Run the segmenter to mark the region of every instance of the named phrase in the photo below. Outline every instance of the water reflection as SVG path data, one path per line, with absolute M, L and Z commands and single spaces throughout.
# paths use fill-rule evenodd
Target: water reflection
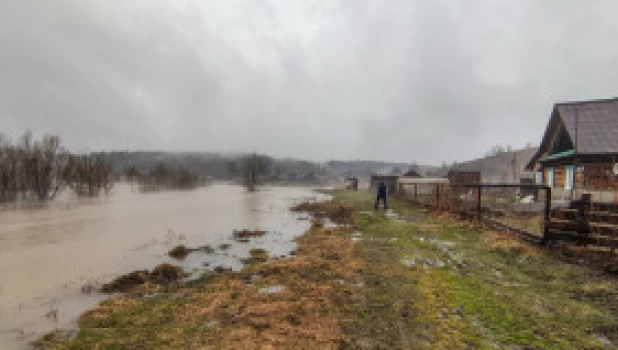
M 246 216 L 248 220 L 248 225 L 247 229 L 251 229 L 256 230 L 260 229 L 259 215 L 260 207 L 259 209 L 260 200 L 260 196 L 265 192 L 258 190 L 252 192 L 248 192 L 243 198 L 243 205 Z

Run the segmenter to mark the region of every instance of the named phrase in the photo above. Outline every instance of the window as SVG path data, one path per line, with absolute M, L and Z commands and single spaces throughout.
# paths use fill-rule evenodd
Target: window
M 538 184 L 543 184 L 543 173 L 539 171 L 535 173 L 535 183 Z
M 565 190 L 569 190 L 573 189 L 574 175 L 574 166 L 572 165 L 568 165 L 564 167 L 566 171 L 565 178 L 565 182 L 564 186 Z
M 554 168 L 552 167 L 548 167 L 546 173 L 546 185 L 553 187 L 554 183 Z

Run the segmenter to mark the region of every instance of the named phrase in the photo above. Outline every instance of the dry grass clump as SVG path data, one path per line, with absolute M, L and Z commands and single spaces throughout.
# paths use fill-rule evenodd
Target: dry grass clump
M 303 212 L 309 212 L 317 219 L 329 219 L 333 222 L 340 224 L 352 224 L 353 222 L 352 218 L 353 208 L 352 204 L 345 203 L 323 202 L 304 202 L 292 208 L 292 211 Z
M 509 233 L 492 231 L 485 231 L 483 234 L 483 240 L 485 247 L 491 251 L 497 253 L 510 256 L 518 256 L 522 255 L 527 256 L 533 256 L 538 254 L 538 248 L 522 241 L 518 238 Z
M 105 293 L 126 292 L 138 286 L 150 283 L 157 284 L 166 284 L 177 281 L 183 276 L 183 272 L 182 268 L 165 263 L 156 266 L 152 272 L 150 273 L 146 270 L 135 271 L 118 277 L 109 283 L 102 285 L 102 292 Z

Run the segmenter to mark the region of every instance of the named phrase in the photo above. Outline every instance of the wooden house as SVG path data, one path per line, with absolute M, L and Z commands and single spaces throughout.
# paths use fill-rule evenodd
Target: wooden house
M 595 201 L 605 202 L 615 200 L 618 189 L 618 164 L 618 97 L 613 99 L 560 103 L 555 105 L 539 148 L 528 164 L 526 169 L 537 172 L 537 182 L 549 185 L 557 195 L 570 198 L 576 198 L 585 193 L 590 193 Z

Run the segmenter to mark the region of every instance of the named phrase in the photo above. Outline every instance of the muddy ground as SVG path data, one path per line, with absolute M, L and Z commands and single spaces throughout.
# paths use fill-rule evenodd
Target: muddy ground
M 267 252 L 255 252 L 260 257 L 239 272 L 206 273 L 198 281 L 160 285 L 147 283 L 105 302 L 81 317 L 79 333 L 71 340 L 55 340 L 50 335 L 39 345 L 50 348 L 245 348 L 249 349 L 308 348 L 504 349 L 594 349 L 615 348 L 618 343 L 618 293 L 616 278 L 592 267 L 570 262 L 554 252 L 528 245 L 504 233 L 477 230 L 448 215 L 435 215 L 401 201 L 391 200 L 394 212 L 372 211 L 372 198 L 364 192 L 333 192 L 334 200 L 326 203 L 298 206 L 297 210 L 310 210 L 318 218 L 306 234 L 297 239 L 299 246 L 293 258 L 263 260 Z M 325 218 L 340 225 L 324 225 Z

